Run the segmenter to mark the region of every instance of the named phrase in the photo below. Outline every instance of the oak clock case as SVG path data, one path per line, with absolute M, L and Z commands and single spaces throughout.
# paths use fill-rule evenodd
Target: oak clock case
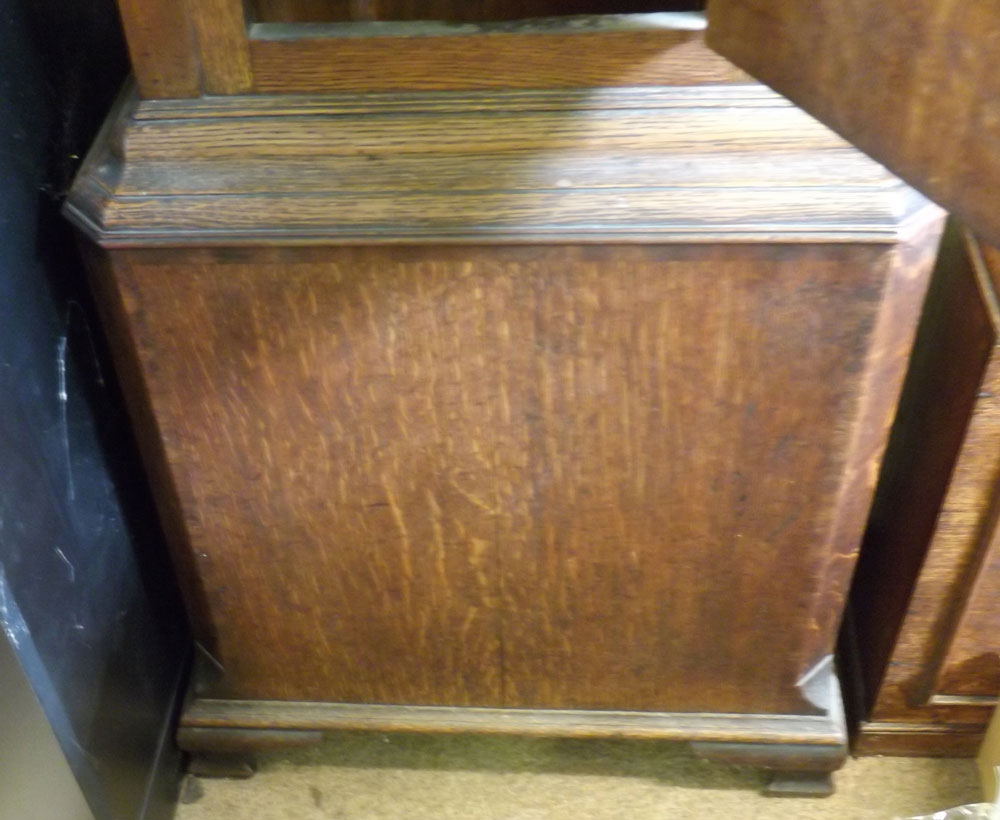
M 75 184 L 66 211 L 93 243 L 92 273 L 206 662 L 181 720 L 179 739 L 202 771 L 250 772 L 241 756 L 260 748 L 316 742 L 324 731 L 345 728 L 651 738 L 690 741 L 700 756 L 774 769 L 773 792 L 825 793 L 845 754 L 845 728 L 831 651 L 941 229 L 942 212 L 826 129 L 704 48 L 697 17 L 641 14 L 415 25 L 397 3 L 387 20 L 294 23 L 247 20 L 242 4 L 217 1 L 189 13 L 175 4 L 121 3 L 139 88 L 124 95 Z
M 947 242 L 930 296 L 851 597 L 854 614 L 845 633 L 845 658 L 854 666 L 860 724 L 857 751 L 945 755 L 975 752 L 1000 688 L 996 637 L 1000 624 L 994 564 L 997 488 L 995 389 L 996 288 L 1000 234 L 999 76 L 995 70 L 1000 14 L 993 0 L 943 4 L 927 0 L 892 0 L 876 5 L 858 0 L 799 3 L 787 0 L 712 0 L 708 41 L 712 47 L 795 102 L 952 212 L 968 232 L 964 239 Z

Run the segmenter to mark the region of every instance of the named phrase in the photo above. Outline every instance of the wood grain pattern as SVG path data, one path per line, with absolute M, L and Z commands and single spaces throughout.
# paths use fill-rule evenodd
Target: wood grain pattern
M 940 228 L 941 212 L 778 97 L 757 87 L 709 86 L 639 89 L 216 99 L 127 104 L 85 166 L 68 211 L 113 251 L 110 302 L 119 317 L 124 358 L 142 373 L 129 397 L 157 440 L 147 451 L 181 513 L 172 548 L 196 576 L 195 628 L 210 639 L 222 673 L 207 695 L 226 699 L 217 727 L 292 730 L 409 719 L 450 730 L 641 733 L 725 743 L 818 744 L 824 762 L 843 752 L 837 697 L 818 697 L 871 489 L 929 271 L 926 249 Z M 409 711 L 415 705 L 501 708 L 491 712 Z
M 927 201 L 782 99 L 756 85 L 528 92 L 335 96 L 306 99 L 260 98 L 141 104 L 134 111 L 125 104 L 114 132 L 123 138 L 95 146 L 69 199 L 69 212 L 108 246 L 148 243 L 438 242 L 606 241 L 751 241 L 766 235 L 797 241 L 872 241 L 892 244 L 921 220 Z
M 127 398 L 129 414 L 158 511 L 160 525 L 170 548 L 174 570 L 189 618 L 200 625 L 197 639 L 204 651 L 212 655 L 219 651 L 211 616 L 211 606 L 198 568 L 196 556 L 191 550 L 182 507 L 168 463 L 158 421 L 154 415 L 142 364 L 136 355 L 136 344 L 115 277 L 111 256 L 90 243 L 80 243 L 89 275 L 89 281 L 114 360 L 116 375 Z
M 420 19 L 460 21 L 509 20 L 557 15 L 623 14 L 627 13 L 698 9 L 705 3 L 671 0 L 364 0 L 255 0 L 254 5 L 257 20 L 264 22 L 322 22 L 372 20 L 405 20 Z
M 567 707 L 810 712 L 795 684 L 809 668 L 798 655 L 815 624 L 798 616 L 821 594 L 835 612 L 841 605 L 824 574 L 853 425 L 863 408 L 885 279 L 921 277 L 895 267 L 880 246 L 786 247 L 359 249 L 287 252 L 268 261 L 264 252 L 130 253 L 118 277 L 211 611 L 228 696 L 370 702 Z M 777 575 L 801 579 L 779 600 L 768 594 Z M 904 363 L 890 359 L 898 373 L 881 387 L 892 393 Z
M 544 290 L 521 290 L 510 302 L 536 306 L 523 314 L 508 310 L 515 365 L 504 393 L 536 424 L 512 423 L 503 442 L 502 481 L 517 502 L 504 507 L 509 544 L 501 553 L 505 622 L 506 703 L 517 706 L 610 708 L 626 699 L 637 708 L 775 712 L 808 710 L 795 683 L 827 652 L 833 626 L 803 619 L 820 591 L 832 594 L 821 608 L 839 614 L 838 593 L 824 574 L 838 520 L 840 494 L 852 479 L 847 466 L 853 425 L 863 411 L 866 377 L 889 260 L 875 247 L 740 248 L 667 249 L 647 260 L 618 248 L 593 250 L 559 275 L 546 274 Z M 800 657 L 810 629 L 825 629 L 826 643 Z M 779 597 L 770 594 L 776 576 L 801 579 Z M 863 489 L 850 485 L 845 492 L 867 505 Z M 887 356 L 900 375 L 906 359 Z M 888 417 L 871 427 L 884 438 Z M 900 377 L 879 387 L 891 394 Z M 810 375 L 820 371 L 830 378 L 818 384 Z
M 343 35 L 331 30 L 328 36 L 316 36 L 305 26 L 299 28 L 261 24 L 253 26 L 250 50 L 255 87 L 262 93 L 312 93 L 458 90 L 519 88 L 526 89 L 714 83 L 735 82 L 744 76 L 724 59 L 704 59 L 700 32 L 653 25 L 603 29 L 599 24 L 585 30 L 568 22 L 563 28 L 549 24 L 536 30 L 518 29 L 452 34 L 447 29 L 435 36 L 413 35 L 386 36 L 383 30 L 372 31 L 370 36 Z
M 942 752 L 967 747 L 984 728 L 1000 685 L 995 654 L 998 627 L 996 548 L 992 543 L 1000 478 L 1000 437 L 995 396 L 1000 387 L 1000 363 L 995 288 L 997 274 L 984 264 L 979 246 L 956 228 L 950 232 L 941 254 L 919 334 L 851 596 L 865 694 L 859 747 L 876 753 L 889 748 L 928 751 L 940 740 Z
M 134 74 L 142 97 L 147 98 L 188 98 L 200 96 L 201 90 L 197 44 L 194 32 L 186 16 L 183 4 L 169 0 L 154 2 L 147 0 L 119 0 L 118 7 L 125 32 Z
M 709 7 L 709 43 L 723 55 L 793 100 L 959 217 L 986 241 L 1000 244 L 1000 149 L 1000 73 L 996 69 L 996 56 L 1000 49 L 1000 17 L 996 0 L 895 0 L 875 4 L 864 0 L 713 0 Z
M 244 16 L 244 0 L 173 0 L 187 9 L 187 17 L 197 36 L 203 92 L 209 94 L 240 94 L 252 91 L 254 83 L 250 59 L 248 39 L 248 24 Z M 162 31 L 161 35 L 165 38 L 172 36 L 172 32 Z
M 499 624 L 495 604 L 495 494 L 490 443 L 497 410 L 489 375 L 500 365 L 490 353 L 491 310 L 481 272 L 464 260 L 410 259 L 348 251 L 296 263 L 263 265 L 258 257 L 194 257 L 149 262 L 142 254 L 128 256 L 120 280 L 194 553 L 212 604 L 220 662 L 226 667 L 225 692 L 231 696 L 454 705 L 500 703 Z
M 825 562 L 809 619 L 810 628 L 802 652 L 804 666 L 827 652 L 827 635 L 838 630 L 858 554 L 858 534 L 864 531 L 877 483 L 879 471 L 896 409 L 903 377 L 912 351 L 916 327 L 912 318 L 919 315 L 927 290 L 928 272 L 932 269 L 941 234 L 942 221 L 938 218 L 895 248 L 892 259 L 893 276 L 888 280 L 882 295 L 882 303 L 873 327 L 870 347 L 865 365 L 866 375 L 860 386 L 858 406 L 848 442 L 830 529 L 825 535 Z

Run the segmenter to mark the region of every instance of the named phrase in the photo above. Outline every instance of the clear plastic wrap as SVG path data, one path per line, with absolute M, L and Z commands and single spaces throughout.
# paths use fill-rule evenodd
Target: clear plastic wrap
M 906 818 L 906 820 L 961 820 L 965 818 L 972 818 L 976 820 L 1000 820 L 1000 805 L 985 803 L 971 804 L 916 817 Z

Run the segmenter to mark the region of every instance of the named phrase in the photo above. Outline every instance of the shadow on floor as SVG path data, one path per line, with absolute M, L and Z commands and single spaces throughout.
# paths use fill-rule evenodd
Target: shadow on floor
M 320 746 L 263 756 L 260 761 L 262 770 L 282 763 L 300 766 L 323 766 L 470 772 L 554 774 L 588 776 L 610 776 L 651 780 L 663 785 L 685 788 L 759 790 L 767 776 L 759 770 L 703 761 L 694 757 L 685 744 L 656 741 L 511 737 L 503 736 L 392 734 L 369 732 L 331 732 Z

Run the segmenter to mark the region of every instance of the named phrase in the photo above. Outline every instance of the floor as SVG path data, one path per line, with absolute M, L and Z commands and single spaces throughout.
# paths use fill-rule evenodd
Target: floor
M 764 779 L 758 771 L 701 762 L 691 757 L 682 745 L 645 742 L 566 740 L 497 737 L 396 735 L 345 732 L 331 736 L 319 747 L 262 757 L 257 775 L 247 781 L 198 780 L 188 794 L 196 801 L 180 807 L 176 820 L 580 820 L 704 818 L 743 820 L 886 820 L 921 815 L 981 799 L 973 761 L 866 757 L 852 761 L 836 776 L 837 794 L 825 799 L 766 798 L 756 794 Z

